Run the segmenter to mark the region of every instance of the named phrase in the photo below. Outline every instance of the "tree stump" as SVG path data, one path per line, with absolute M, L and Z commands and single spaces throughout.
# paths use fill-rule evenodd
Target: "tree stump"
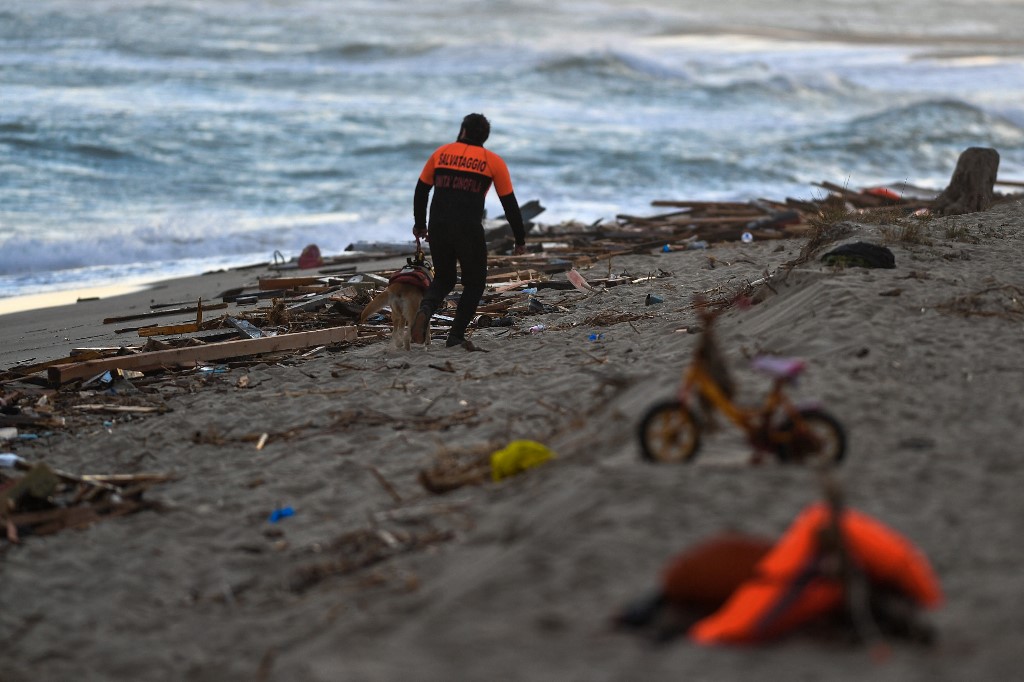
M 994 187 L 997 176 L 999 161 L 999 154 L 995 149 L 989 148 L 971 147 L 962 152 L 948 186 L 934 201 L 932 210 L 941 215 L 957 215 L 987 210 L 995 202 Z

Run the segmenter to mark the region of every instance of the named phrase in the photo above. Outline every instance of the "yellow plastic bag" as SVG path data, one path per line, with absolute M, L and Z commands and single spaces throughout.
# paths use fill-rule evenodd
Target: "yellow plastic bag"
M 542 444 L 531 440 L 516 440 L 509 443 L 505 448 L 492 453 L 490 461 L 493 481 L 498 481 L 539 465 L 554 457 L 554 453 L 548 448 Z

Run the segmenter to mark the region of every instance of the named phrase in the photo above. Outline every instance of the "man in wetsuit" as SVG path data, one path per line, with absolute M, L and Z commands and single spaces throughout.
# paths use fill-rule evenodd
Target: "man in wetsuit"
M 454 288 L 457 280 L 456 265 L 461 267 L 462 294 L 445 346 L 467 345 L 465 332 L 475 313 L 486 283 L 487 251 L 482 223 L 485 197 L 493 182 L 514 236 L 514 253 L 519 256 L 525 252 L 525 229 L 506 164 L 501 157 L 483 147 L 490 133 L 490 122 L 481 114 L 472 113 L 464 117 L 457 141 L 440 147 L 428 159 L 418 180 L 414 196 L 414 236 L 428 239 L 435 275 L 411 327 L 412 342 L 422 344 L 429 333 L 429 320 L 443 300 Z M 434 194 L 430 207 L 428 232 L 427 207 L 431 188 Z

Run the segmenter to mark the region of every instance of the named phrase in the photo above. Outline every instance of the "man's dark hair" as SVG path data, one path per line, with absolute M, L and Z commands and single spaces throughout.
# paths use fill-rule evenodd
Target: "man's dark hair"
M 482 114 L 476 113 L 472 113 L 464 117 L 462 124 L 465 141 L 474 144 L 481 145 L 488 139 L 490 131 L 490 124 L 487 118 Z

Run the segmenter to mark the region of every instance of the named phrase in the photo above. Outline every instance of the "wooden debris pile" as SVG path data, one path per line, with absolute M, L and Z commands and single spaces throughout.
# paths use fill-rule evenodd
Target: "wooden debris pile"
M 388 308 L 361 325 L 356 322 L 365 305 L 388 284 L 389 270 L 357 272 L 357 263 L 411 254 L 412 244 L 368 244 L 344 255 L 318 259 L 316 270 L 283 260 L 237 269 L 266 268 L 272 272 L 251 286 L 226 290 L 210 301 L 154 303 L 149 311 L 107 318 L 104 324 L 119 325 L 114 334 L 136 334 L 140 340 L 106 347 L 77 349 L 67 358 L 13 368 L 0 374 L 0 382 L 19 381 L 41 383 L 36 374 L 47 373 L 43 385 L 60 386 L 89 379 L 111 370 L 158 373 L 231 361 L 240 362 L 273 354 L 302 357 L 356 343 L 371 343 L 387 338 L 391 331 Z M 860 215 L 881 210 L 904 217 L 926 209 L 938 193 L 900 183 L 854 191 L 829 182 L 814 183 L 828 193 L 822 200 L 724 202 L 658 200 L 652 205 L 673 210 L 649 216 L 619 215 L 611 222 L 546 226 L 530 222 L 545 209 L 535 200 L 522 206 L 529 228 L 526 256 L 507 256 L 511 231 L 503 220 L 489 221 L 484 225 L 489 247 L 488 289 L 472 326 L 519 326 L 528 315 L 568 311 L 562 303 L 544 302 L 534 294 L 541 289 L 577 289 L 584 292 L 646 280 L 612 272 L 611 261 L 615 256 L 656 251 L 702 248 L 724 241 L 776 239 L 812 235 L 816 224 L 841 214 L 855 221 Z M 431 322 L 435 332 L 452 323 L 458 294 L 449 298 Z M 609 262 L 607 277 L 583 277 L 575 270 L 601 261 Z M 195 316 L 186 322 L 160 323 L 161 318 Z M 729 263 L 709 256 L 710 266 Z
M 80 529 L 102 520 L 156 507 L 155 503 L 143 500 L 143 493 L 154 484 L 173 480 L 173 476 L 162 474 L 112 475 L 92 475 L 78 476 L 54 469 L 43 463 L 32 464 L 14 454 L 0 455 L 0 523 L 4 525 L 6 541 L 16 543 L 26 536 L 51 534 L 66 529 Z
M 615 226 L 602 226 L 598 229 L 604 239 L 620 240 L 629 239 L 656 246 L 660 243 L 675 251 L 717 242 L 742 240 L 744 233 L 755 239 L 771 239 L 800 236 L 805 233 L 804 220 L 800 211 L 763 201 L 746 203 L 722 202 L 667 201 L 654 201 L 655 206 L 676 208 L 678 210 L 647 217 L 619 215 Z
M 29 386 L 24 386 L 11 390 L 0 390 L 0 433 L 7 437 L 0 437 L 0 442 L 7 440 L 15 440 L 18 436 L 17 429 L 27 427 L 38 429 L 50 429 L 64 427 L 65 418 L 56 414 L 53 402 L 56 391 Z
M 852 218 L 864 211 L 887 209 L 906 215 L 928 208 L 938 192 L 901 183 L 854 190 L 824 181 L 812 184 L 828 192 L 821 200 L 807 201 L 788 198 L 783 202 L 760 199 L 747 202 L 655 200 L 651 205 L 676 210 L 648 216 L 621 214 L 612 222 L 600 222 L 589 226 L 573 223 L 540 229 L 541 237 L 530 241 L 546 240 L 545 252 L 599 251 L 620 250 L 629 245 L 640 251 L 667 246 L 672 250 L 704 247 L 709 244 L 728 241 L 792 238 L 807 236 L 813 218 L 839 204 Z

